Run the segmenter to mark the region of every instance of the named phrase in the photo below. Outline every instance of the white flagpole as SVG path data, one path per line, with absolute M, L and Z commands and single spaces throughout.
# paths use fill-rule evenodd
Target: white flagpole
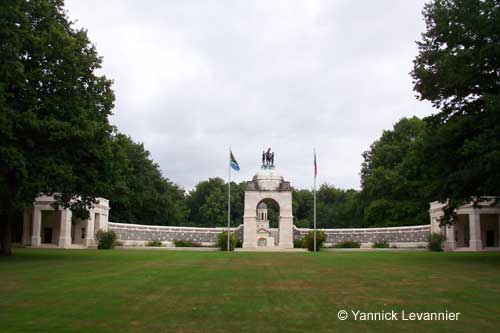
M 230 249 L 230 210 L 231 212 L 230 206 L 231 186 L 231 160 L 231 148 L 230 150 L 229 160 L 228 167 L 228 217 L 227 236 L 227 250 L 229 253 Z
M 315 164 L 314 179 L 314 192 L 313 190 L 314 198 L 314 213 L 313 224 L 314 230 L 313 234 L 314 242 L 314 252 L 316 252 L 316 167 L 316 160 L 315 147 L 314 150 L 314 159 Z

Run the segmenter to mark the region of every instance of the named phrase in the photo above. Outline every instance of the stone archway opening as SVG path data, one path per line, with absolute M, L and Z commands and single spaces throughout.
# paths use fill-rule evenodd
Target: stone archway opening
M 280 207 L 277 201 L 271 198 L 264 198 L 258 203 L 256 208 L 257 210 L 257 221 L 269 221 L 269 228 L 279 228 Z
M 271 198 L 264 198 L 257 203 L 256 210 L 256 230 L 258 239 L 257 244 L 258 247 L 264 247 L 262 246 L 270 247 L 277 246 L 279 237 L 279 226 L 280 208 L 279 203 L 275 200 Z

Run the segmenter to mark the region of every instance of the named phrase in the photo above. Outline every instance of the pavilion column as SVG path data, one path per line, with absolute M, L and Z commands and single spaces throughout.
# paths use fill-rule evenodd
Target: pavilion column
M 103 229 L 103 215 L 100 213 L 95 213 L 94 226 L 94 238 L 99 230 Z
M 448 225 L 445 230 L 446 236 L 446 249 L 450 251 L 451 251 L 455 250 L 456 246 L 455 231 L 455 225 Z
M 100 220 L 100 229 L 102 229 L 104 231 L 108 231 L 108 227 L 109 217 L 108 213 L 105 215 L 101 215 Z
M 439 220 L 440 216 L 433 213 L 430 214 L 430 219 L 431 233 L 441 233 L 442 231 L 440 226 L 440 222 Z
M 94 226 L 94 220 L 95 212 L 94 210 L 90 210 L 90 215 L 88 219 L 86 221 L 86 229 L 85 246 L 90 247 L 94 246 L 95 245 Z
M 24 209 L 23 214 L 23 222 L 22 241 L 22 245 L 29 245 L 30 243 L 30 231 L 33 218 L 32 217 L 32 213 L 29 211 L 33 209 Z
M 35 206 L 33 210 L 32 227 L 32 231 L 31 246 L 34 247 L 39 247 L 41 243 L 41 239 L 40 235 L 41 233 L 42 211 L 41 209 Z
M 472 213 L 469 214 L 470 239 L 469 245 L 471 251 L 478 251 L 482 250 L 481 229 L 480 218 L 480 214 L 478 210 L 474 209 Z
M 62 248 L 69 248 L 71 245 L 71 223 L 72 213 L 70 209 L 62 209 L 60 215 L 60 233 L 59 237 L 58 246 Z

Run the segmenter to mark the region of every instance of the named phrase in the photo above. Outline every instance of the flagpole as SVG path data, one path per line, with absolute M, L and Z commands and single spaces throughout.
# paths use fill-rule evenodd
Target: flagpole
M 313 234 L 314 242 L 314 252 L 316 252 L 316 172 L 317 174 L 316 167 L 316 158 L 315 147 L 314 149 L 315 168 L 314 177 L 314 192 L 313 190 L 314 198 L 314 213 L 313 224 L 314 230 Z
M 231 150 L 230 148 L 230 153 L 228 167 L 228 217 L 227 236 L 227 250 L 229 253 L 230 249 L 230 210 L 231 212 L 230 206 L 231 186 L 231 161 Z

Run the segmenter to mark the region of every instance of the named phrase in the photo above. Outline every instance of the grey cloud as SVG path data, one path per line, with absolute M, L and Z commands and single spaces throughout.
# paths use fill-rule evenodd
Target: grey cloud
M 358 187 L 362 152 L 387 129 L 403 116 L 424 116 L 433 112 L 431 105 L 414 100 L 409 72 L 417 50 L 415 42 L 425 27 L 420 14 L 424 1 L 132 1 L 83 1 L 71 0 L 66 3 L 70 18 L 77 21 L 77 26 L 87 28 L 91 39 L 104 59 L 102 73 L 115 80 L 116 106 L 112 122 L 136 140 L 143 142 L 168 178 L 187 188 L 208 177 L 227 177 L 227 153 L 230 145 L 243 170 L 233 176 L 238 181 L 249 179 L 258 168 L 261 150 L 269 146 L 275 149 L 277 166 L 296 188 L 312 187 L 312 149 L 316 146 L 320 173 L 317 181 L 344 187 Z

